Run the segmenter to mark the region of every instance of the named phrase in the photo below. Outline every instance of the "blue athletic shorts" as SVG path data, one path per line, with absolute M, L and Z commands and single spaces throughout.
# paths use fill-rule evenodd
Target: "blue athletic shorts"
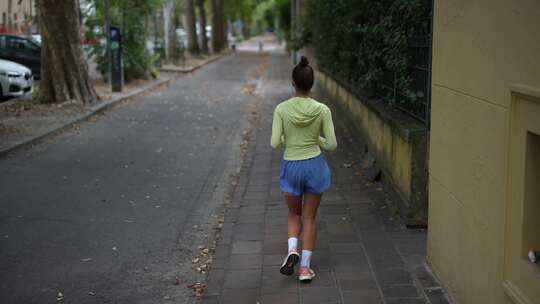
M 282 160 L 282 163 L 280 175 L 280 187 L 282 192 L 286 192 L 297 196 L 301 196 L 305 193 L 321 194 L 325 192 L 329 189 L 331 182 L 331 173 L 327 163 L 322 153 L 319 156 L 304 160 L 288 161 L 290 160 Z

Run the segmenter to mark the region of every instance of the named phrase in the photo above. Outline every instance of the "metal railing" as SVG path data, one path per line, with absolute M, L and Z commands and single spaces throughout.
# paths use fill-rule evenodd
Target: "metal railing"
M 385 71 L 383 82 L 377 95 L 386 102 L 391 103 L 404 112 L 422 122 L 429 128 L 430 122 L 431 94 L 432 49 L 433 17 L 433 0 L 425 0 L 424 9 L 425 9 L 424 16 L 413 29 L 413 33 L 408 42 L 409 55 L 410 59 L 408 69 L 409 75 L 411 79 L 411 89 L 415 95 L 414 99 L 408 96 L 397 87 L 396 82 L 396 74 L 392 71 Z

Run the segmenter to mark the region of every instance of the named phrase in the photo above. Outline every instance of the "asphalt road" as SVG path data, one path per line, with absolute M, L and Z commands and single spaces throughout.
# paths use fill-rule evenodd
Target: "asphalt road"
M 257 53 L 240 53 L 219 60 L 190 75 L 178 79 L 167 87 L 134 99 L 44 143 L 0 161 L 0 303 L 187 303 L 196 301 L 187 286 L 203 277 L 191 270 L 191 260 L 199 245 L 209 241 L 204 235 L 211 233 L 221 203 L 230 183 L 229 176 L 239 165 L 239 146 L 247 121 L 246 111 L 256 99 L 246 92 L 246 84 L 257 85 L 256 70 L 264 69 L 265 55 Z M 59 291 L 64 295 L 63 301 L 56 301 Z M 181 285 L 173 285 L 177 275 Z

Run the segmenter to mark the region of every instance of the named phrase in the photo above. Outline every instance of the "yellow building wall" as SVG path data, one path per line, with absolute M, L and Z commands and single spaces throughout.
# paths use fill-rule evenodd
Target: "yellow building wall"
M 429 171 L 429 207 L 428 258 L 431 265 L 451 295 L 458 303 L 473 304 L 497 304 L 518 303 L 507 297 L 502 287 L 504 276 L 506 210 L 507 200 L 509 135 L 511 95 L 511 85 L 521 84 L 540 89 L 540 0 L 453 0 L 448 1 L 435 1 L 434 18 L 432 100 Z M 540 299 L 532 299 L 532 304 L 540 303 Z

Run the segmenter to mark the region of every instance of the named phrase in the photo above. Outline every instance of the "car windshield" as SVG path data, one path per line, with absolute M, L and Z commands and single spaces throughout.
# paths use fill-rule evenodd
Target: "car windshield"
M 33 37 L 29 37 L 29 39 L 30 41 L 38 46 L 41 46 L 41 38 L 35 37 L 31 36 Z
M 23 51 L 28 50 L 35 51 L 39 51 L 40 49 L 40 44 L 39 44 L 28 38 L 18 37 L 11 37 L 8 41 L 9 46 L 14 49 L 17 49 Z

